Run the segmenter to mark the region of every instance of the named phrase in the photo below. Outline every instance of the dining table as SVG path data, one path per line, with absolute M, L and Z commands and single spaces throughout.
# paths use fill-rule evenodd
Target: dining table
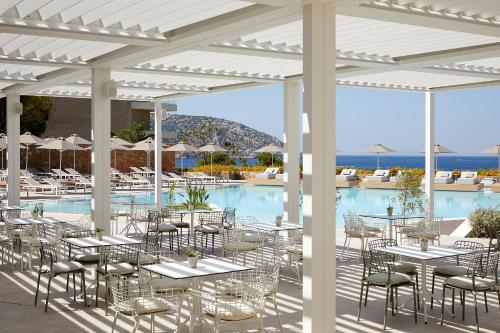
M 359 214 L 360 217 L 367 218 L 383 220 L 385 220 L 389 222 L 389 238 L 393 240 L 393 234 L 394 222 L 397 221 L 401 221 L 404 223 L 409 220 L 423 218 L 426 216 L 422 215 L 411 215 L 399 214 L 395 215 L 381 214 Z

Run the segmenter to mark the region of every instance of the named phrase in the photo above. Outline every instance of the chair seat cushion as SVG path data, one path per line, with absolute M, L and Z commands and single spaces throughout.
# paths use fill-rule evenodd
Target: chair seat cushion
M 72 260 L 79 262 L 83 264 L 98 263 L 100 258 L 100 254 L 99 253 L 83 252 L 85 253 L 78 254 L 72 257 Z
M 467 290 L 473 290 L 472 278 L 465 275 L 461 276 L 457 276 L 451 277 L 445 280 L 445 284 L 449 286 Z M 486 290 L 494 288 L 495 284 L 495 279 L 475 277 L 475 286 L 476 290 Z
M 264 243 L 268 240 L 266 236 L 257 234 L 246 234 L 244 235 L 243 235 L 242 239 L 244 242 L 257 243 Z
M 466 275 L 467 273 L 468 268 L 463 266 L 449 265 L 445 265 L 443 266 L 439 266 L 435 267 L 433 271 L 436 275 L 448 277 Z
M 372 284 L 377 285 L 384 286 L 388 284 L 388 274 L 386 273 L 375 273 L 377 274 L 373 274 L 368 277 L 368 282 Z M 399 285 L 409 283 L 411 280 L 409 276 L 405 274 L 401 273 L 392 273 L 391 276 L 389 284 L 394 285 Z
M 139 255 L 136 253 L 125 254 L 121 259 L 121 261 L 134 265 L 138 265 L 137 264 L 141 265 L 156 264 L 158 261 L 158 257 L 152 254 L 146 253 L 139 253 Z
M 215 313 L 215 307 L 206 309 L 206 314 L 213 317 L 217 317 L 216 316 L 225 321 L 238 321 L 242 320 L 249 319 L 256 316 L 256 312 L 254 308 L 250 303 L 237 298 L 225 300 L 220 299 L 218 300 L 217 313 Z
M 171 222 L 172 224 L 173 225 L 178 228 L 188 228 L 190 227 L 190 223 L 186 222 Z
M 154 225 L 155 226 L 150 226 L 149 229 L 150 232 L 175 232 L 177 229 L 177 227 L 171 223 L 160 223 L 158 226 Z
M 136 315 L 150 314 L 170 311 L 171 307 L 168 302 L 164 298 L 156 297 L 137 297 L 130 300 L 130 304 L 132 308 L 136 309 Z
M 131 265 L 131 264 L 124 262 L 120 263 L 114 263 L 105 265 L 101 265 L 98 269 L 99 273 L 104 274 L 106 273 L 106 269 L 108 274 L 110 274 L 125 275 L 134 273 L 134 269 Z
M 219 225 L 215 225 L 208 224 L 204 225 L 198 225 L 193 228 L 196 230 L 196 231 L 208 234 L 218 234 L 220 226 Z
M 229 251 L 252 251 L 257 249 L 258 245 L 253 243 L 242 241 L 232 241 L 234 242 L 229 242 L 224 244 L 224 250 Z
M 417 272 L 417 268 L 414 264 L 402 262 L 395 262 L 395 268 L 396 272 L 406 274 L 414 274 Z
M 8 237 L 4 235 L 0 235 L 0 243 L 10 242 L 8 241 L 10 241 L 9 237 Z
M 75 272 L 84 269 L 84 267 L 81 263 L 74 261 L 61 261 L 57 262 L 54 262 L 52 266 L 52 272 L 50 266 L 51 265 L 45 264 L 47 265 L 42 265 L 40 269 L 42 273 L 49 273 L 58 274 Z
M 188 281 L 184 280 L 178 280 L 166 278 L 153 278 L 151 282 L 153 290 L 157 292 L 173 289 L 181 289 L 185 290 L 190 289 L 191 285 Z

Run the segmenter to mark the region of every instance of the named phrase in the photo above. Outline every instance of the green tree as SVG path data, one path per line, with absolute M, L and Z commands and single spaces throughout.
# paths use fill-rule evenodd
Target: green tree
M 37 136 L 42 135 L 45 131 L 47 122 L 50 116 L 53 112 L 53 106 L 52 101 L 49 97 L 39 96 L 21 96 L 20 100 L 23 105 L 23 113 L 20 118 L 20 129 L 21 133 L 28 131 Z
M 140 141 L 145 140 L 148 136 L 145 130 L 144 125 L 143 123 L 135 122 L 133 122 L 130 126 L 129 128 L 125 129 L 119 130 L 112 134 L 122 139 L 132 143 L 136 143 Z
M 270 166 L 272 165 L 277 166 L 281 166 L 283 165 L 283 161 L 271 153 L 265 152 L 261 153 L 258 153 L 257 158 L 258 165 L 265 166 Z
M 224 165 L 235 165 L 236 163 L 234 159 L 230 157 L 228 153 L 222 152 L 213 152 L 211 158 L 210 153 L 208 153 L 204 154 L 204 159 L 198 161 L 199 166 L 200 165 L 205 164 L 209 165 L 212 161 L 213 164 Z

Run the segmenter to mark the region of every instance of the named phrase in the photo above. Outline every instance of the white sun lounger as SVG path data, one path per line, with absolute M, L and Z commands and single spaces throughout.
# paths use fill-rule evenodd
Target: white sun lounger
M 131 176 L 121 174 L 120 177 L 120 183 L 123 185 L 133 186 L 138 185 L 146 185 L 150 186 L 150 182 L 146 180 L 145 181 L 140 179 L 129 177 Z
M 190 181 L 189 180 L 174 173 L 167 173 L 168 176 L 171 177 L 171 180 L 177 182 L 183 183 L 185 184 Z
M 60 169 L 52 169 L 52 170 L 54 173 L 54 177 L 64 179 L 72 178 L 72 175 Z
M 352 181 L 357 180 L 357 174 L 356 176 L 357 170 L 355 169 L 343 169 L 340 174 L 336 176 L 336 180 L 343 181 Z
M 90 188 L 92 187 L 92 183 L 90 179 L 89 179 L 85 177 L 81 176 L 76 179 L 75 187 L 80 187 L 84 189 L 84 194 L 89 186 Z
M 132 173 L 131 174 L 146 175 L 146 172 L 145 171 L 140 169 L 137 167 L 129 167 L 132 171 Z
M 141 168 L 146 175 L 147 176 L 153 176 L 155 175 L 155 171 L 147 167 L 143 167 Z
M 37 190 L 41 190 L 42 192 L 46 190 L 49 190 L 58 194 L 58 188 L 48 184 L 43 184 L 32 178 L 28 178 L 24 179 L 25 184 L 24 186 L 27 190 L 32 189 L 36 192 Z
M 264 172 L 262 173 L 256 174 L 255 177 L 257 179 L 275 179 L 276 175 L 278 172 L 278 168 L 266 168 Z
M 364 181 L 367 182 L 388 182 L 389 180 L 389 170 L 375 170 L 375 171 L 373 174 L 373 175 L 365 177 Z
M 438 171 L 436 174 L 434 181 L 437 184 L 449 184 L 453 183 L 453 179 L 452 172 L 450 171 Z
M 52 178 L 43 178 L 42 180 L 46 183 L 52 186 L 53 186 L 54 189 L 56 189 L 56 195 L 59 191 L 63 190 L 61 191 L 67 192 L 68 188 L 68 186 L 60 183 L 56 180 Z
M 74 169 L 70 168 L 65 168 L 65 171 L 70 174 L 72 178 L 77 179 L 77 178 L 82 176 L 83 175 L 79 173 L 79 172 Z
M 470 185 L 474 185 L 479 183 L 479 181 L 477 177 L 478 172 L 473 172 L 463 171 L 465 172 L 461 172 L 461 174 L 460 178 L 457 179 L 457 183 L 459 184 Z

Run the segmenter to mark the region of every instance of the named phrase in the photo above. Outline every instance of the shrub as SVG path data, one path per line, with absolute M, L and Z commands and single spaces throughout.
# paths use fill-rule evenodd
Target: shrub
M 274 163 L 274 166 L 279 166 L 283 165 L 283 161 L 275 154 L 264 152 L 262 153 L 258 153 L 257 158 L 258 163 L 259 165 L 270 166 Z
M 424 210 L 423 204 L 422 200 L 423 192 L 421 184 L 422 176 L 415 172 L 407 170 L 401 174 L 397 176 L 395 185 L 398 190 L 398 200 L 403 211 L 401 212 L 405 215 L 410 215 L 416 212 L 423 212 Z
M 472 237 L 485 238 L 496 237 L 496 231 L 500 229 L 500 210 L 497 208 L 476 208 L 469 216 L 469 221 L 472 229 L 469 235 Z

